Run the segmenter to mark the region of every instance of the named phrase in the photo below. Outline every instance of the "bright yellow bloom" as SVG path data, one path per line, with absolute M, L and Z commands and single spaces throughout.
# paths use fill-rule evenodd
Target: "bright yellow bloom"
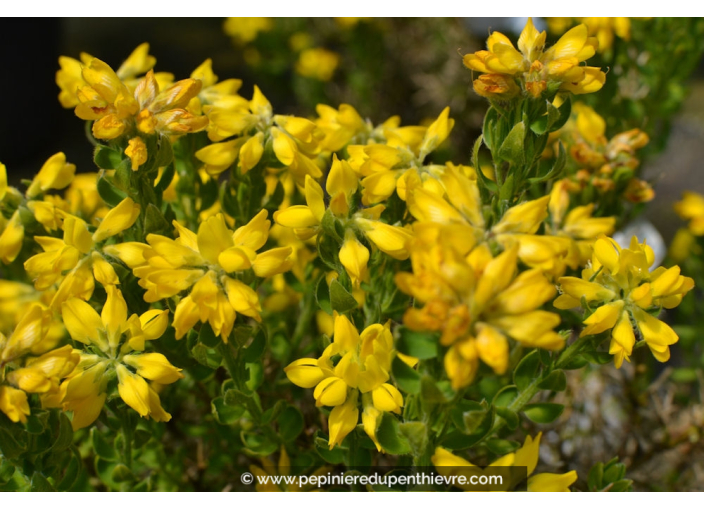
M 527 436 L 523 446 L 514 452 L 503 456 L 490 464 L 489 467 L 514 466 L 526 467 L 528 476 L 527 484 L 529 492 L 570 492 L 569 488 L 577 479 L 577 471 L 571 471 L 562 475 L 546 473 L 531 476 L 535 470 L 539 459 L 539 446 L 542 434 L 541 432 L 534 438 Z M 431 460 L 442 476 L 462 475 L 467 476 L 474 473 L 481 475 L 483 471 L 463 458 L 453 454 L 441 447 L 437 447 Z M 507 485 L 508 489 L 522 480 L 511 480 Z M 466 486 L 457 485 L 460 489 L 470 490 L 471 484 Z
M 670 309 L 678 306 L 684 295 L 695 286 L 692 278 L 681 276 L 679 267 L 650 269 L 653 263 L 654 255 L 652 249 L 644 243 L 640 245 L 636 237 L 632 238 L 629 248 L 622 248 L 612 239 L 602 236 L 594 243 L 591 265 L 582 271 L 582 278 L 564 277 L 559 279 L 562 295 L 555 300 L 554 306 L 561 309 L 578 308 L 584 301 L 594 312 L 583 321 L 586 326 L 580 336 L 594 335 L 611 330 L 609 353 L 613 354 L 616 367 L 620 367 L 624 360 L 629 361 L 636 341 L 636 335 L 644 340 L 657 360 L 663 362 L 667 361 L 670 355 L 669 346 L 678 341 L 678 336 L 668 325 L 647 312 L 662 307 Z
M 148 157 L 146 144 L 144 142 L 141 137 L 137 136 L 129 140 L 128 146 L 125 150 L 125 155 L 127 155 L 131 161 L 131 166 L 133 171 L 138 170 L 140 166 L 146 163 Z
M 0 235 L 0 259 L 4 264 L 9 264 L 15 260 L 21 251 L 24 238 L 24 227 L 20 219 L 19 210 L 16 210 L 13 214 Z
M 550 213 L 550 220 L 547 224 L 547 231 L 552 234 L 570 239 L 570 248 L 563 262 L 573 270 L 586 264 L 591 253 L 591 242 L 601 235 L 611 235 L 615 229 L 616 217 L 593 217 L 594 203 L 569 209 L 570 203 L 570 184 L 567 178 L 554 183 L 548 206 Z
M 555 287 L 549 283 L 539 268 L 518 273 L 518 247 L 514 246 L 493 259 L 486 245 L 479 245 L 467 254 L 461 253 L 453 246 L 451 228 L 429 223 L 418 226 L 417 238 L 409 245 L 413 267 L 413 273 L 400 272 L 396 276 L 396 283 L 403 292 L 414 297 L 424 307 L 407 309 L 403 321 L 410 329 L 443 332 L 439 343 L 450 348 L 445 355 L 445 369 L 455 389 L 465 387 L 473 381 L 480 359 L 500 375 L 508 369 L 509 338 L 529 347 L 557 350 L 564 348 L 564 339 L 552 330 L 560 323 L 559 315 L 537 309 L 555 295 Z
M 196 116 L 185 109 L 191 99 L 199 93 L 202 85 L 200 80 L 190 78 L 173 84 L 162 90 L 155 74 L 151 69 L 139 82 L 133 92 L 108 65 L 98 59 L 93 59 L 82 66 L 82 77 L 86 84 L 80 88 L 77 95 L 79 101 L 74 111 L 79 118 L 94 121 L 92 130 L 95 137 L 100 139 L 111 140 L 136 127 L 141 133 L 150 134 L 157 132 L 168 135 L 179 135 L 204 129 L 209 121 L 203 116 Z
M 338 110 L 323 104 L 319 104 L 315 107 L 319 117 L 316 121 L 317 126 L 323 131 L 325 137 L 320 143 L 322 149 L 332 152 L 336 152 L 340 150 L 349 143 L 357 135 L 367 131 L 368 127 L 357 111 L 351 106 L 347 104 L 341 104 Z
M 682 219 L 689 221 L 688 227 L 690 232 L 695 236 L 700 236 L 704 235 L 704 197 L 696 192 L 686 191 L 682 195 L 682 200 L 673 205 L 676 212 Z
M 37 302 L 27 308 L 11 335 L 7 338 L 0 332 L 0 372 L 4 373 L 3 380 L 4 384 L 0 384 L 0 411 L 4 412 L 11 421 L 26 423 L 30 410 L 26 393 L 37 393 L 44 397 L 58 392 L 60 381 L 70 373 L 79 361 L 79 354 L 68 345 L 54 350 L 48 351 L 52 342 L 47 343 L 46 338 L 50 334 L 52 323 L 52 313 Z M 30 354 L 41 354 L 37 357 L 31 357 Z
M 463 60 L 466 67 L 491 76 L 490 83 L 499 83 L 518 79 L 524 90 L 536 98 L 540 97 L 552 83 L 559 85 L 560 89 L 579 94 L 594 92 L 600 89 L 605 81 L 605 74 L 597 68 L 579 65 L 593 56 L 598 46 L 596 37 L 590 37 L 586 25 L 580 25 L 568 31 L 548 50 L 544 49 L 546 37 L 546 32 L 537 32 L 530 17 L 518 40 L 518 51 L 509 38 L 496 31 L 487 39 L 487 49 L 465 55 Z M 482 95 L 487 95 L 491 87 L 485 79 L 474 87 Z M 497 87 L 497 91 L 502 96 L 514 90 L 510 85 Z
M 128 309 L 120 291 L 114 286 L 108 286 L 106 302 L 100 315 L 86 302 L 76 298 L 69 299 L 62 305 L 62 315 L 69 334 L 74 340 L 95 348 L 91 350 L 101 355 L 82 353 L 77 367 L 60 388 L 63 398 L 60 402 L 64 409 L 74 411 L 73 425 L 75 430 L 90 425 L 98 416 L 106 398 L 107 382 L 114 370 L 119 379 L 118 390 L 120 397 L 143 417 L 151 417 L 158 421 L 168 421 L 171 416 L 162 409 L 157 393 L 146 383 L 145 378 L 160 384 L 169 384 L 181 378 L 180 370 L 171 365 L 163 355 L 156 353 L 139 354 L 145 349 L 145 341 L 159 339 L 168 325 L 168 310 L 150 310 L 139 316 L 135 314 L 128 317 Z M 137 373 L 132 373 L 126 366 L 133 367 Z
M 447 238 L 462 255 L 466 255 L 476 244 L 494 239 L 505 249 L 517 246 L 519 259 L 528 266 L 541 269 L 551 274 L 562 274 L 564 270 L 563 258 L 567 253 L 570 246 L 570 240 L 563 237 L 535 234 L 548 215 L 548 196 L 518 204 L 508 209 L 491 229 L 486 229 L 477 182 L 464 175 L 455 167 L 447 166 L 434 170 L 440 185 L 440 191 L 408 182 L 411 186 L 407 190 L 408 211 L 421 223 L 434 223 L 447 226 L 448 234 Z
M 301 52 L 295 66 L 295 70 L 299 75 L 321 81 L 329 81 L 332 77 L 334 72 L 340 61 L 340 56 L 336 53 L 323 48 L 309 48 Z
M 26 260 L 24 266 L 30 275 L 34 277 L 35 287 L 39 290 L 44 290 L 59 282 L 59 289 L 51 303 L 52 308 L 57 306 L 70 297 L 77 296 L 88 300 L 92 294 L 96 279 L 104 286 L 119 284 L 117 276 L 114 270 L 101 254 L 98 244 L 105 240 L 118 234 L 132 226 L 139 215 L 140 207 L 127 197 L 107 213 L 92 236 L 86 223 L 78 217 L 66 214 L 62 225 L 63 239 L 35 235 L 35 240 L 44 251 Z
M 26 192 L 27 197 L 32 198 L 50 189 L 62 189 L 69 185 L 73 180 L 76 168 L 74 164 L 71 164 L 66 161 L 66 157 L 63 152 L 59 152 L 48 159 L 33 180 Z
M 198 80 L 202 83 L 202 87 L 198 95 L 190 100 L 187 109 L 192 113 L 196 115 L 202 114 L 202 105 L 226 105 L 233 102 L 237 102 L 242 99 L 237 93 L 243 82 L 238 79 L 228 79 L 218 83 L 218 76 L 213 73 L 212 66 L 212 59 L 206 59 L 201 65 L 192 72 L 190 78 Z
M 139 285 L 147 290 L 144 296 L 145 301 L 154 302 L 174 296 L 189 289 L 190 293 L 179 301 L 175 311 L 173 326 L 176 330 L 176 338 L 181 338 L 198 322 L 209 322 L 214 332 L 226 342 L 233 327 L 237 312 L 260 321 L 261 306 L 256 291 L 236 278 L 236 274 L 250 269 L 259 277 L 267 277 L 287 271 L 292 265 L 290 247 L 277 248 L 261 253 L 256 253 L 267 241 L 270 225 L 266 210 L 262 210 L 247 224 L 233 231 L 229 229 L 222 214 L 216 214 L 201 223 L 197 234 L 189 230 L 176 221 L 172 222 L 180 235 L 174 240 L 157 234 L 148 234 L 146 243 L 124 243 L 111 246 L 105 251 L 121 260 L 131 268 L 139 279 Z
M 284 369 L 290 381 L 301 387 L 308 388 L 316 387 L 313 394 L 317 406 L 333 406 L 329 419 L 329 449 L 341 444 L 344 439 L 357 425 L 359 416 L 358 402 L 361 392 L 364 410 L 363 422 L 365 430 L 376 444 L 379 450 L 384 451 L 376 441 L 377 418 L 381 420 L 381 413 L 386 412 L 400 413 L 404 398 L 393 385 L 387 383 L 394 353 L 390 324 L 373 324 L 360 333 L 345 315 L 337 315 L 334 322 L 333 342 L 327 347 L 319 359 L 305 358 L 293 362 Z M 369 416 L 374 417 L 370 423 Z
M 240 43 L 249 43 L 256 39 L 259 32 L 266 32 L 273 29 L 274 19 L 266 17 L 230 17 L 226 19 L 223 27 L 226 34 L 232 37 Z

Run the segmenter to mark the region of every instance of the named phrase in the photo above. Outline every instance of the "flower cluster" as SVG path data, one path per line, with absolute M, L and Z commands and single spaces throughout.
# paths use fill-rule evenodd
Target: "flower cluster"
M 384 451 L 375 437 L 383 412 L 400 413 L 403 405 L 403 397 L 394 385 L 388 383 L 392 360 L 395 353 L 389 324 L 374 324 L 359 332 L 346 316 L 338 315 L 334 322 L 333 340 L 318 359 L 304 358 L 295 361 L 285 368 L 286 376 L 296 385 L 305 388 L 315 387 L 314 394 L 317 406 L 332 406 L 328 421 L 330 449 L 341 444 L 345 437 L 358 425 L 360 397 L 363 410 L 362 419 L 364 430 L 375 443 L 379 451 Z
M 474 82 L 474 90 L 480 95 L 490 98 L 508 99 L 523 91 L 536 98 L 541 97 L 543 93 L 558 90 L 581 94 L 598 91 L 605 82 L 605 74 L 599 68 L 579 65 L 592 57 L 598 48 L 598 40 L 594 37 L 590 37 L 587 26 L 583 24 L 573 28 L 566 33 L 549 49 L 545 50 L 546 32 L 538 32 L 530 18 L 518 41 L 518 51 L 508 37 L 496 31 L 487 39 L 487 50 L 483 50 L 464 56 L 464 65 L 470 69 L 482 73 Z
M 596 335 L 610 330 L 610 339 L 609 353 L 614 355 L 615 366 L 620 367 L 624 360 L 629 361 L 636 341 L 636 336 L 647 344 L 657 361 L 666 362 L 670 357 L 669 346 L 678 341 L 678 336 L 671 327 L 649 312 L 677 307 L 684 295 L 695 286 L 692 278 L 682 276 L 678 265 L 668 269 L 661 267 L 651 271 L 654 260 L 653 249 L 633 238 L 628 248 L 622 248 L 613 239 L 602 237 L 595 242 L 590 265 L 582 271 L 582 277 L 561 277 L 559 283 L 562 293 L 555 301 L 554 305 L 562 310 L 584 305 L 592 312 L 584 321 L 585 326 L 580 336 Z

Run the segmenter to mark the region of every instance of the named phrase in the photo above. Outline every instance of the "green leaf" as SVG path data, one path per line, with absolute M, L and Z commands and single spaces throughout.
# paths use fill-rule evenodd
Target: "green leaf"
M 30 485 L 30 492 L 54 492 L 56 491 L 49 481 L 42 474 L 37 471 L 35 471 L 31 478 Z
M 421 390 L 421 379 L 419 373 L 407 364 L 398 356 L 394 358 L 392 365 L 392 371 L 399 388 L 403 391 L 410 394 L 418 394 Z
M 424 451 L 428 440 L 428 431 L 425 423 L 418 421 L 414 421 L 410 422 L 404 422 L 399 425 L 400 430 L 404 436 L 408 439 L 409 443 L 414 454 L 419 454 Z
M 557 419 L 562 413 L 564 409 L 564 406 L 560 404 L 550 403 L 537 403 L 535 404 L 529 404 L 524 407 L 523 411 L 530 420 L 537 423 L 550 423 Z
M 491 452 L 498 455 L 502 456 L 515 451 L 521 446 L 519 442 L 503 439 L 490 439 L 484 443 Z
M 203 344 L 199 342 L 191 349 L 192 356 L 196 361 L 202 365 L 210 367 L 208 356 L 208 348 Z
M 102 169 L 109 170 L 115 169 L 122 162 L 122 156 L 120 152 L 103 145 L 99 145 L 95 147 L 94 156 L 94 161 L 97 166 Z
M 567 385 L 566 381 L 566 377 L 564 371 L 558 369 L 552 372 L 549 376 L 539 383 L 538 388 L 545 390 L 549 390 L 557 392 L 565 391 Z
M 73 442 L 73 429 L 70 421 L 64 413 L 60 413 L 58 418 L 59 422 L 59 430 L 57 438 L 52 446 L 52 451 L 56 452 L 60 452 L 65 450 L 71 446 Z
M 260 327 L 257 333 L 252 340 L 252 341 L 244 350 L 243 356 L 245 363 L 253 363 L 259 360 L 262 356 L 266 348 L 267 343 L 266 334 L 264 328 Z
M 297 408 L 289 405 L 279 416 L 277 420 L 279 427 L 279 434 L 286 443 L 293 440 L 303 431 L 304 425 L 304 421 L 302 413 Z
M 126 193 L 116 187 L 105 177 L 104 172 L 101 172 L 97 184 L 97 189 L 100 196 L 107 205 L 114 207 L 127 197 Z
M 495 407 L 496 414 L 503 418 L 507 425 L 510 430 L 514 430 L 518 427 L 520 420 L 518 414 L 514 411 L 506 407 Z
M 437 335 L 433 333 L 421 332 L 413 331 L 405 327 L 398 328 L 399 337 L 397 345 L 398 351 L 406 355 L 418 358 L 422 360 L 437 358 L 438 354 L 438 348 Z
M 558 140 L 558 154 L 550 170 L 542 176 L 527 179 L 529 183 L 533 184 L 555 179 L 561 176 L 561 174 L 566 164 L 566 152 L 561 141 Z
M 259 395 L 255 392 L 250 391 L 246 392 L 238 389 L 228 389 L 223 396 L 224 404 L 228 406 L 243 406 L 251 412 L 257 409 L 261 412 L 261 404 L 259 399 Z
M 523 358 L 519 363 L 513 373 L 513 381 L 517 388 L 522 391 L 528 387 L 533 380 L 537 377 L 540 364 L 540 358 L 537 350 L 533 350 L 523 357 Z
M 241 438 L 246 450 L 251 454 L 262 457 L 270 455 L 277 451 L 279 447 L 278 441 L 271 429 L 268 428 L 257 431 L 242 431 L 240 435 Z
M 563 127 L 570 117 L 572 104 L 571 96 L 567 96 L 562 104 L 558 109 L 559 113 L 559 117 L 552 123 L 550 127 L 550 131 L 553 132 Z
M 315 451 L 324 461 L 332 465 L 341 464 L 345 458 L 345 449 L 338 446 L 330 449 L 328 445 L 328 440 L 316 435 L 314 442 Z
M 211 348 L 217 347 L 220 343 L 220 337 L 215 335 L 209 323 L 202 323 L 198 336 L 198 341 L 205 346 Z
M 502 388 L 494 397 L 492 401 L 492 405 L 497 406 L 504 407 L 508 407 L 515 400 L 518 395 L 518 391 L 516 386 L 510 385 Z
M 133 482 L 137 480 L 131 470 L 124 464 L 120 463 L 115 466 L 112 471 L 111 478 L 116 483 Z
M 346 290 L 342 284 L 341 285 L 337 279 L 332 279 L 330 285 L 330 300 L 332 309 L 341 314 L 345 313 L 358 307 L 358 304 L 352 294 Z
M 502 160 L 507 161 L 516 165 L 522 165 L 524 161 L 524 142 L 526 135 L 526 127 L 524 122 L 518 122 L 511 130 L 499 148 L 498 155 Z
M 604 467 L 603 463 L 599 462 L 592 467 L 588 475 L 588 481 L 587 483 L 590 491 L 595 492 L 601 490 L 603 483 L 603 471 Z
M 432 377 L 423 374 L 421 377 L 421 391 L 420 389 L 421 400 L 426 403 L 446 403 L 448 399 L 435 382 Z
M 582 368 L 588 364 L 589 362 L 584 356 L 580 355 L 576 355 L 576 356 L 569 360 L 566 364 L 562 365 L 562 370 L 574 370 Z
M 322 230 L 328 235 L 337 241 L 342 242 L 343 238 L 338 231 L 337 220 L 330 209 L 327 209 L 322 219 L 321 224 Z
M 480 411 L 476 410 L 471 410 L 463 413 L 463 418 L 465 427 L 465 431 L 468 435 L 477 436 L 483 436 L 489 431 L 494 421 L 495 409 L 492 407 L 488 407 Z
M 161 234 L 170 233 L 172 227 L 158 208 L 153 204 L 151 203 L 146 207 L 144 228 L 145 234 Z
M 485 114 L 482 132 L 484 142 L 488 149 L 492 151 L 493 141 L 494 129 L 498 121 L 499 112 L 493 107 L 490 107 Z M 479 169 L 478 163 L 478 159 L 473 161 L 475 169 Z
M 385 411 L 376 434 L 378 442 L 386 452 L 392 455 L 404 455 L 410 453 L 411 449 L 409 441 L 401 432 L 398 420 L 391 414 Z
M 323 274 L 318 281 L 316 287 L 316 300 L 319 307 L 325 312 L 330 315 L 334 313 L 330 301 L 330 291 L 327 283 L 325 274 Z
M 114 448 L 96 427 L 91 428 L 91 438 L 94 451 L 96 455 L 106 460 L 118 460 L 118 454 Z
M 245 411 L 244 406 L 225 406 L 223 397 L 217 397 L 211 401 L 211 410 L 217 422 L 222 425 L 230 425 L 236 423 L 241 418 Z
M 0 485 L 8 482 L 15 472 L 15 466 L 10 463 L 7 459 L 0 457 Z
M 262 414 L 261 421 L 262 424 L 267 424 L 278 417 L 284 409 L 286 409 L 287 405 L 286 401 L 282 400 L 278 400 L 274 405 L 268 409 Z
M 158 151 L 153 165 L 155 168 L 164 167 L 168 166 L 173 160 L 173 150 L 170 142 L 168 137 L 164 136 L 159 139 L 158 145 Z

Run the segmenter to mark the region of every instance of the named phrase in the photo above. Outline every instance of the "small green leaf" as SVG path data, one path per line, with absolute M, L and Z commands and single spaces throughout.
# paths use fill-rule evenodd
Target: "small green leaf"
M 253 363 L 259 360 L 262 356 L 266 348 L 267 343 L 266 334 L 264 328 L 260 327 L 257 333 L 252 340 L 252 342 L 244 349 L 244 353 L 243 355 L 245 363 Z
M 603 463 L 599 462 L 592 467 L 588 475 L 588 481 L 587 483 L 590 491 L 595 492 L 601 490 L 603 483 L 603 471 L 604 467 Z
M 151 203 L 146 207 L 144 228 L 145 234 L 161 234 L 168 233 L 173 229 L 159 209 L 153 204 Z
M 155 161 L 153 166 L 157 168 L 161 167 L 165 167 L 169 165 L 173 160 L 173 150 L 170 142 L 168 136 L 164 136 L 159 139 L 158 146 L 158 150 Z
M 502 456 L 515 451 L 521 446 L 518 442 L 509 440 L 501 439 L 490 439 L 484 443 L 491 452 L 498 455 Z
M 523 358 L 517 366 L 513 373 L 513 381 L 517 388 L 521 391 L 528 387 L 535 377 L 537 377 L 540 364 L 540 359 L 537 350 L 534 350 L 523 357 Z
M 158 183 L 155 184 L 154 189 L 157 196 L 162 197 L 163 193 L 169 186 L 173 180 L 175 174 L 175 170 L 174 165 L 170 164 L 165 167 L 160 178 L 159 179 Z
M 567 385 L 566 381 L 566 377 L 564 371 L 560 370 L 554 370 L 549 376 L 539 383 L 538 388 L 545 390 L 549 390 L 557 392 L 565 391 Z
M 413 331 L 405 327 L 401 327 L 397 330 L 399 334 L 398 344 L 398 351 L 402 353 L 422 360 L 436 358 L 438 355 L 438 348 L 437 335 L 432 333 Z
M 316 300 L 318 305 L 323 311 L 329 315 L 333 315 L 333 310 L 330 301 L 330 290 L 327 283 L 325 274 L 323 274 L 318 281 L 316 288 Z
M 522 165 L 524 161 L 524 142 L 526 135 L 526 128 L 524 122 L 518 122 L 511 130 L 499 148 L 498 155 L 502 160 L 507 161 L 516 165 Z
M 386 452 L 392 455 L 404 455 L 410 453 L 411 449 L 409 441 L 401 432 L 398 420 L 391 414 L 385 411 L 378 429 L 376 433 L 378 442 Z
M 590 362 L 582 355 L 578 355 L 573 358 L 569 360 L 566 364 L 562 365 L 562 370 L 574 370 L 582 368 Z
M 514 411 L 506 407 L 495 407 L 496 414 L 503 418 L 507 425 L 510 430 L 514 430 L 518 427 L 520 420 L 518 414 Z
M 136 480 L 134 475 L 130 469 L 125 465 L 120 463 L 113 468 L 111 478 L 116 483 L 133 482 Z
M 330 285 L 330 300 L 332 309 L 341 314 L 345 313 L 358 307 L 358 304 L 353 295 L 345 289 L 343 285 L 336 279 L 332 279 Z
M 315 452 L 326 462 L 332 465 L 341 464 L 345 458 L 345 450 L 338 445 L 331 449 L 328 445 L 328 440 L 323 438 L 324 437 L 317 436 L 314 441 Z
M 225 406 L 223 397 L 217 397 L 211 401 L 211 410 L 217 422 L 222 425 L 230 425 L 237 422 L 245 412 L 245 408 L 242 406 Z
M 107 460 L 118 460 L 118 454 L 114 448 L 96 427 L 91 428 L 91 438 L 94 451 L 100 458 Z
M 441 390 L 433 379 L 427 375 L 421 375 L 421 386 L 420 393 L 422 401 L 426 403 L 447 403 L 447 397 Z
M 516 386 L 510 385 L 502 388 L 494 397 L 492 401 L 492 405 L 497 406 L 504 407 L 508 407 L 515 400 L 518 395 L 518 391 Z
M 127 198 L 127 194 L 117 188 L 105 177 L 104 172 L 101 172 L 97 184 L 97 189 L 100 196 L 106 204 L 113 207 L 119 204 L 123 200 Z
M 95 146 L 94 161 L 97 166 L 102 169 L 109 170 L 115 169 L 122 162 L 122 156 L 119 151 L 117 151 L 109 147 L 102 145 Z
M 411 422 L 405 422 L 400 424 L 399 427 L 401 432 L 408 440 L 412 450 L 416 454 L 424 451 L 428 440 L 428 431 L 425 423 L 418 421 L 413 421 Z
M 30 487 L 30 492 L 54 492 L 56 491 L 49 481 L 39 472 L 35 471 L 31 478 Z
M 530 420 L 537 423 L 550 423 L 557 419 L 562 413 L 564 409 L 564 406 L 560 404 L 550 403 L 538 403 L 536 404 L 529 404 L 524 407 L 523 411 Z
M 63 451 L 70 447 L 73 442 L 73 429 L 70 421 L 64 413 L 60 413 L 58 418 L 59 422 L 59 432 L 56 440 L 52 446 L 52 451 L 57 452 Z
M 303 431 L 304 425 L 304 421 L 302 413 L 297 408 L 289 405 L 279 416 L 277 420 L 279 427 L 279 434 L 286 443 L 293 440 Z
M 343 239 L 338 231 L 337 220 L 330 209 L 327 209 L 322 219 L 321 224 L 322 230 L 328 235 L 337 241 L 341 243 Z
M 394 358 L 392 365 L 392 369 L 394 377 L 400 389 L 405 392 L 411 394 L 418 394 L 421 390 L 421 379 L 419 373 L 404 362 L 399 356 Z
M 261 421 L 262 424 L 267 424 L 276 419 L 287 406 L 286 401 L 282 400 L 278 400 L 274 405 L 268 409 L 262 414 Z

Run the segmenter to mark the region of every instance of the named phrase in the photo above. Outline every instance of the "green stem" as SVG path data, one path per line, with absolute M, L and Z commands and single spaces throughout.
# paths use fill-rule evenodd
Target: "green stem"
M 548 378 L 552 372 L 565 366 L 577 355 L 581 352 L 582 347 L 590 341 L 590 336 L 580 338 L 568 347 L 560 356 L 555 364 L 554 368 L 549 370 L 540 377 L 536 378 L 524 389 L 520 392 L 512 403 L 508 407 L 508 409 L 517 413 L 521 411 L 524 406 L 529 403 L 532 399 L 540 390 L 539 386 L 541 382 Z M 501 430 L 506 423 L 502 416 L 497 418 L 492 428 L 482 439 L 482 441 L 490 437 L 494 434 Z
M 242 382 L 241 371 L 235 355 L 230 345 L 222 342 L 218 346 L 218 351 L 222 357 L 226 368 L 235 384 L 238 389 L 242 387 Z
M 314 294 L 309 292 L 304 295 L 302 310 L 292 336 L 290 343 L 289 355 L 287 361 L 291 359 L 296 353 L 303 338 L 308 331 L 310 323 L 316 311 Z

